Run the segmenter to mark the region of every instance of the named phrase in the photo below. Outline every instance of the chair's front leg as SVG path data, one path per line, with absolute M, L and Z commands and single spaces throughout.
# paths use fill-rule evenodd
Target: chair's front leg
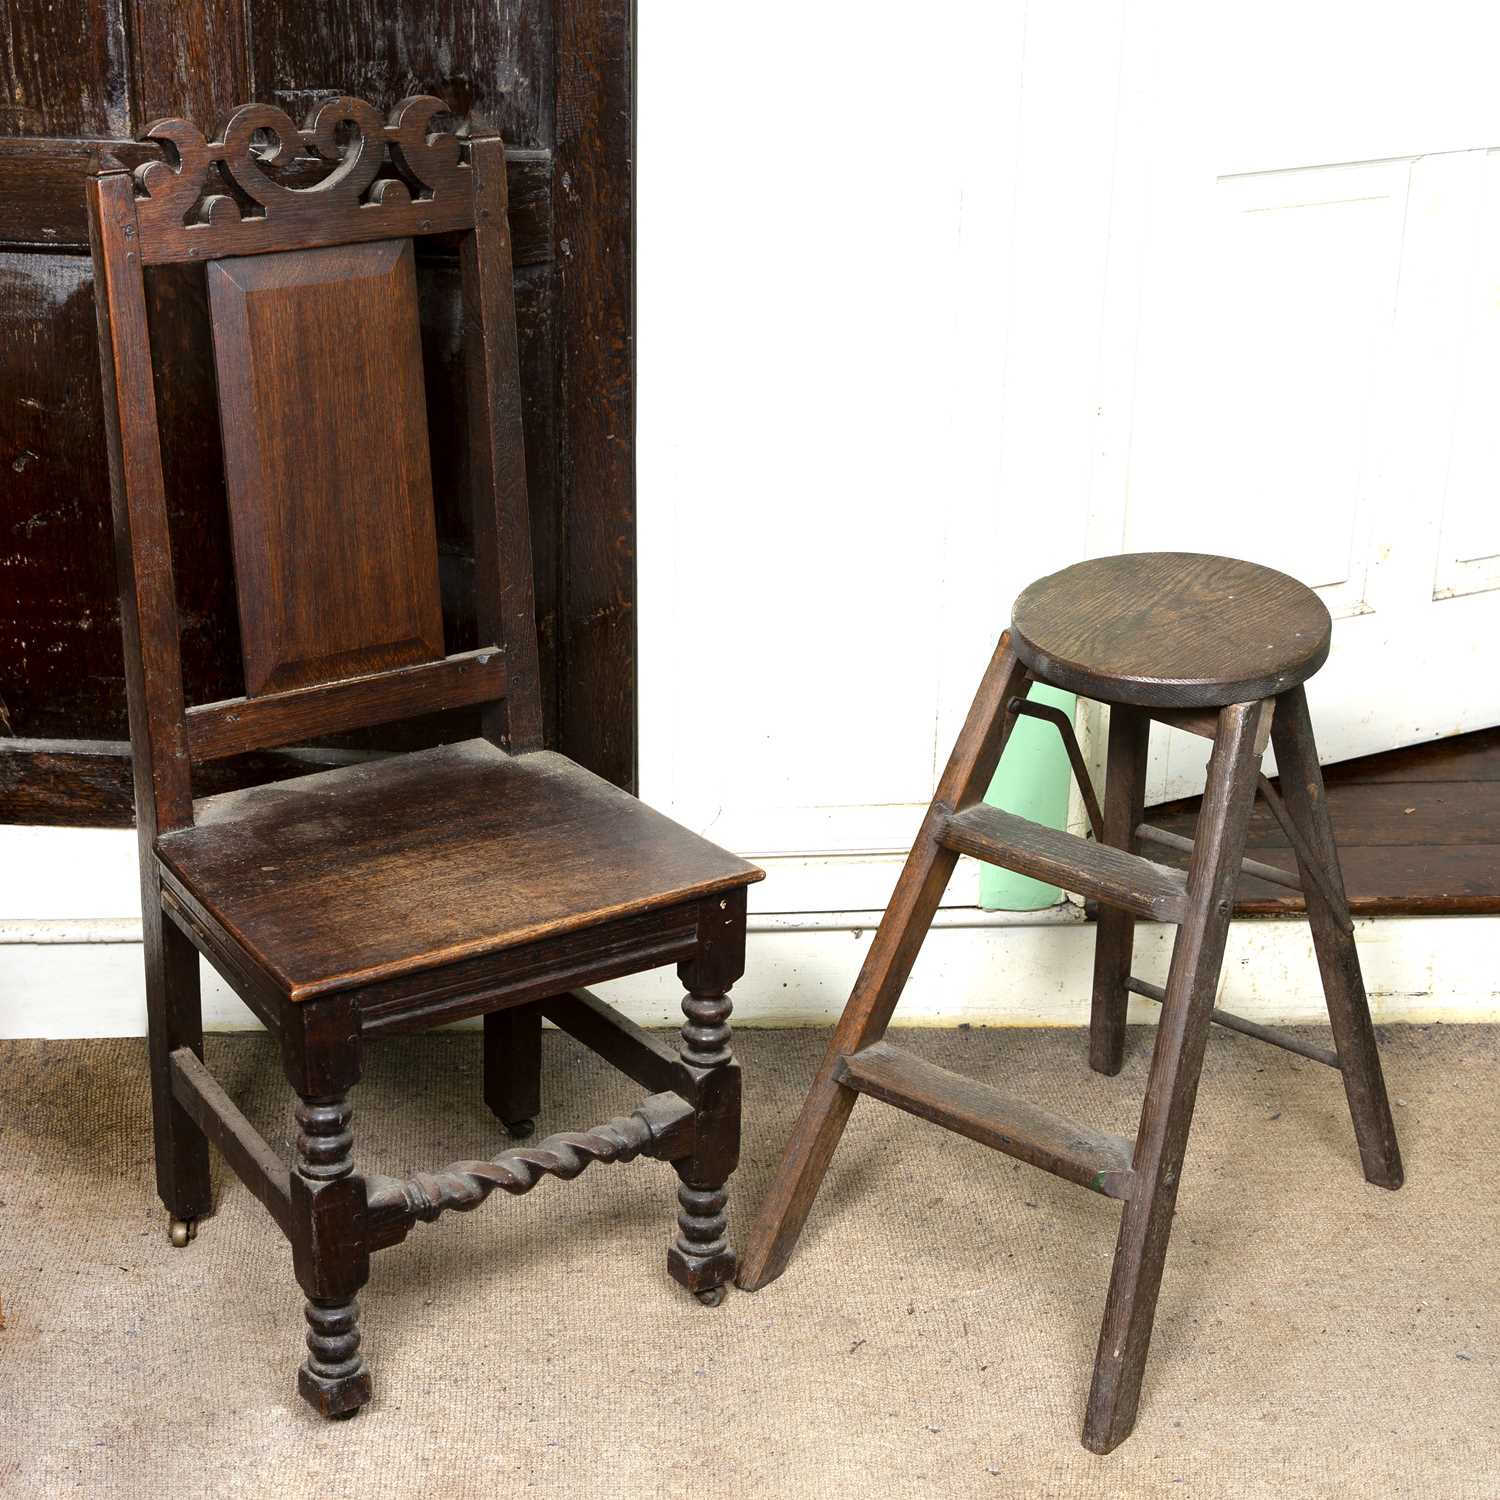
M 298 1373 L 298 1392 L 322 1415 L 333 1418 L 352 1416 L 371 1399 L 370 1377 L 361 1353 L 356 1294 L 368 1279 L 366 1180 L 354 1170 L 349 1089 L 359 1076 L 358 1014 L 348 1002 L 327 1001 L 289 1008 L 282 1038 L 287 1075 L 298 1095 L 296 1157 L 291 1179 L 293 1269 L 306 1296 L 308 1356 Z
M 668 1272 L 707 1305 L 719 1304 L 735 1270 L 735 1258 L 727 1240 L 727 1180 L 739 1162 L 741 1094 L 739 1067 L 731 1052 L 729 989 L 744 969 L 746 891 L 743 887 L 706 903 L 700 921 L 700 949 L 693 958 L 679 965 L 678 975 L 689 992 L 681 1004 L 686 1020 L 681 1030 L 680 1049 L 685 1088 L 695 1107 L 692 1153 L 673 1162 L 679 1176 L 677 1233 L 668 1251 Z

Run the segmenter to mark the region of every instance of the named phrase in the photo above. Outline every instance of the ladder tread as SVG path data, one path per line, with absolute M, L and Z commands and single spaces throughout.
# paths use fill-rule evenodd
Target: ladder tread
M 1134 1143 L 1127 1138 L 1083 1126 L 881 1041 L 843 1058 L 840 1081 L 847 1086 L 1113 1199 L 1129 1197 Z
M 982 803 L 948 816 L 938 840 L 945 847 L 1058 886 L 1150 920 L 1183 923 L 1186 913 L 1186 874 L 1139 855 L 1083 839 Z

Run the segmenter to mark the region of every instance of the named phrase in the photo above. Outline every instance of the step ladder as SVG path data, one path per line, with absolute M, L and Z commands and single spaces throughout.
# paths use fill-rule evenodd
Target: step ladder
M 997 648 L 800 1117 L 742 1263 L 739 1285 L 755 1291 L 784 1271 L 856 1098 L 874 1098 L 1122 1203 L 1123 1213 L 1084 1427 L 1083 1443 L 1098 1453 L 1113 1449 L 1132 1430 L 1207 1031 L 1216 1023 L 1335 1068 L 1343 1078 L 1365 1175 L 1383 1188 L 1400 1186 L 1402 1169 L 1376 1050 L 1301 684 L 1276 696 L 1208 711 L 1112 706 L 1105 804 L 1101 809 L 1067 715 L 1025 698 L 1034 674 L 1019 661 L 1006 635 Z M 888 1024 L 959 854 L 974 857 L 1078 893 L 1100 906 L 1090 1029 L 1090 1065 L 1108 1075 L 1121 1068 L 1127 998 L 1132 992 L 1162 1005 L 1139 1127 L 1133 1140 L 1079 1124 L 918 1058 L 886 1040 Z M 1304 892 L 1337 1048 L 1329 1050 L 1214 1007 L 1237 878 L 1242 871 Z M 981 802 L 1017 714 L 1053 721 L 1063 739 L 1094 828 L 1092 841 L 1033 823 Z M 1150 719 L 1214 740 L 1197 838 L 1188 840 L 1147 825 L 1142 807 Z M 1158 987 L 1129 973 L 1134 924 L 1139 918 L 1178 926 L 1167 985 Z M 1296 875 L 1243 857 L 1256 792 L 1265 797 L 1297 854 Z M 1259 774 L 1261 758 L 1274 735 L 1283 788 L 1280 793 Z M 1137 852 L 1144 846 L 1188 855 L 1186 873 Z

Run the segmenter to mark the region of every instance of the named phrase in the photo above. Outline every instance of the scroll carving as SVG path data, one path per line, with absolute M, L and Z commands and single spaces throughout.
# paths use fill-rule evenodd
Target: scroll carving
M 232 114 L 217 141 L 208 141 L 194 124 L 177 118 L 152 122 L 142 138 L 161 147 L 162 157 L 135 168 L 136 212 L 147 262 L 170 262 L 461 229 L 474 224 L 474 174 L 459 135 L 433 128 L 447 104 L 431 95 L 404 98 L 385 121 L 369 102 L 346 96 L 323 102 L 300 130 L 283 110 L 270 104 L 245 104 Z M 325 174 L 303 187 L 271 174 L 294 174 L 299 166 Z

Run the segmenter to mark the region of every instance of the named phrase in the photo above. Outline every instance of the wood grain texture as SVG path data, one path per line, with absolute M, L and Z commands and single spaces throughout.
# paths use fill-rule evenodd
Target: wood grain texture
M 462 243 L 461 262 L 465 320 L 466 380 L 475 566 L 476 629 L 481 640 L 497 642 L 505 647 L 509 684 L 506 702 L 486 709 L 481 721 L 487 737 L 517 752 L 541 748 L 542 720 L 524 441 L 514 298 L 507 234 L 503 143 L 493 136 L 471 143 L 471 164 L 475 193 L 474 231 Z
M 155 380 L 168 526 L 171 535 L 185 701 L 217 700 L 242 694 L 244 683 L 220 414 L 206 276 L 197 266 L 148 267 L 146 285 L 151 357 Z
M 27 247 L 87 253 L 89 243 L 84 181 L 97 169 L 102 154 L 114 155 L 128 168 L 157 154 L 153 148 L 125 140 L 49 136 L 35 137 L 0 135 L 0 203 L 4 203 L 4 216 L 0 223 L 0 243 L 7 247 Z
M 0 738 L 0 823 L 72 827 L 85 820 L 91 826 L 129 828 L 135 825 L 131 754 L 128 741 L 96 741 Z M 193 783 L 197 795 L 211 795 L 372 759 L 374 753 L 333 747 L 303 748 L 238 756 L 194 768 Z
M 465 311 L 462 264 L 456 259 L 418 259 L 418 278 L 445 630 L 449 651 L 469 650 L 480 644 L 479 638 L 473 473 L 476 453 L 470 439 L 470 377 L 472 356 L 464 335 L 470 323 Z M 545 742 L 555 743 L 557 550 L 556 542 L 557 428 L 553 403 L 555 383 L 555 290 L 549 267 L 530 267 L 513 278 L 517 354 L 525 460 L 525 484 L 531 515 L 534 602 Z M 472 713 L 437 737 L 410 740 L 410 748 L 470 737 L 481 731 L 478 713 Z
M 335 94 L 347 92 L 369 100 L 383 110 L 411 93 L 432 93 L 446 100 L 457 116 L 496 130 L 513 146 L 532 147 L 548 145 L 551 129 L 552 0 L 405 0 L 399 7 L 386 0 L 337 0 L 311 7 L 299 0 L 256 0 L 251 35 L 249 97 L 272 99 L 295 115 Z
M 667 965 L 691 956 L 698 946 L 699 900 L 624 916 L 610 916 L 597 924 L 537 940 L 526 945 L 463 959 L 368 986 L 359 993 L 360 1025 L 365 1036 L 420 1031 L 509 1006 L 543 1000 L 564 991 Z
M 1132 1142 L 1123 1137 L 1091 1129 L 940 1067 L 882 1041 L 846 1058 L 841 1076 L 858 1091 L 1108 1197 L 1124 1198 L 1130 1190 Z
M 217 123 L 238 101 L 250 95 L 247 48 L 247 5 L 219 0 L 198 0 L 164 6 L 157 0 L 126 0 L 128 8 L 134 119 L 141 123 L 175 115 Z
M 1398 782 L 1345 782 L 1333 767 L 1328 769 L 1328 810 L 1339 835 L 1340 848 L 1463 845 L 1486 837 L 1486 831 L 1500 830 L 1500 782 L 1449 783 L 1427 782 L 1418 788 Z M 1264 850 L 1289 848 L 1289 839 L 1265 805 L 1258 802 L 1250 823 L 1249 847 Z M 1149 820 L 1174 832 L 1189 818 L 1195 798 L 1165 806 Z
M 502 654 L 493 646 L 427 663 L 397 668 L 347 680 L 189 708 L 187 712 L 190 753 L 196 762 L 316 739 L 350 728 L 374 725 L 419 714 L 441 712 L 449 708 L 485 704 L 506 697 L 507 673 Z
M 197 826 L 160 841 L 160 856 L 171 873 L 297 1001 L 581 929 L 610 917 L 666 906 L 756 881 L 762 874 L 551 752 L 512 758 L 483 741 L 473 741 L 199 802 Z
M 1500 727 L 1464 734 L 1353 759 L 1324 767 L 1325 781 L 1331 786 L 1395 783 L 1417 784 L 1450 782 L 1466 784 L 1500 781 Z
M 176 600 L 142 266 L 135 234 L 134 203 L 128 177 L 116 171 L 89 180 L 89 194 L 96 289 L 95 304 L 110 480 L 111 505 L 142 862 L 143 893 L 148 910 L 157 904 L 148 851 L 156 834 L 191 822 L 190 763 L 187 752 Z
M 1328 815 L 1335 831 L 1349 906 L 1355 916 L 1494 913 L 1500 910 L 1500 785 L 1500 730 L 1485 731 L 1353 760 L 1323 768 Z M 1300 915 L 1307 910 L 1302 894 L 1246 875 L 1237 883 L 1236 915 Z M 1254 860 L 1294 874 L 1297 866 L 1285 834 L 1262 804 L 1252 812 L 1247 848 Z M 1158 805 L 1147 820 L 1175 835 L 1190 838 L 1199 812 L 1199 798 Z M 1158 848 L 1153 856 L 1168 864 L 1185 868 L 1185 856 Z
M 51 0 L 47 3 L 15 3 L 5 6 L 3 45 L 0 49 L 0 133 L 35 136 L 125 135 L 129 132 L 127 52 L 121 0 Z
M 209 275 L 247 697 L 439 658 L 444 652 L 412 249 L 409 240 L 213 261 Z
M 112 553 L 106 449 L 92 275 L 88 261 L 73 257 L 0 251 L 0 496 L 0 733 L 51 739 L 93 726 L 92 738 L 123 737 L 126 718 L 118 601 Z
M 559 413 L 563 426 L 561 493 L 559 748 L 620 787 L 636 786 L 636 606 L 634 456 L 634 330 L 632 244 L 633 146 L 631 11 L 629 0 L 555 0 L 556 133 L 554 221 L 559 247 L 560 328 Z
M 1032 583 L 1015 601 L 1012 630 L 1018 657 L 1047 683 L 1096 699 L 1150 707 L 1217 706 L 1269 697 L 1306 679 L 1327 660 L 1332 624 L 1325 606 L 1310 589 L 1284 574 L 1251 563 L 1190 553 L 1138 553 L 1092 559 Z
M 289 1171 L 213 1077 L 195 1052 L 181 1047 L 171 1054 L 173 1096 L 267 1209 L 285 1233 L 290 1221 Z
M 1103 844 L 1098 844 L 1030 821 L 982 803 L 946 818 L 938 834 L 940 841 L 948 848 L 1084 895 L 1154 921 L 1182 922 L 1185 904 L 1185 885 L 1180 873 L 1158 862 Z

